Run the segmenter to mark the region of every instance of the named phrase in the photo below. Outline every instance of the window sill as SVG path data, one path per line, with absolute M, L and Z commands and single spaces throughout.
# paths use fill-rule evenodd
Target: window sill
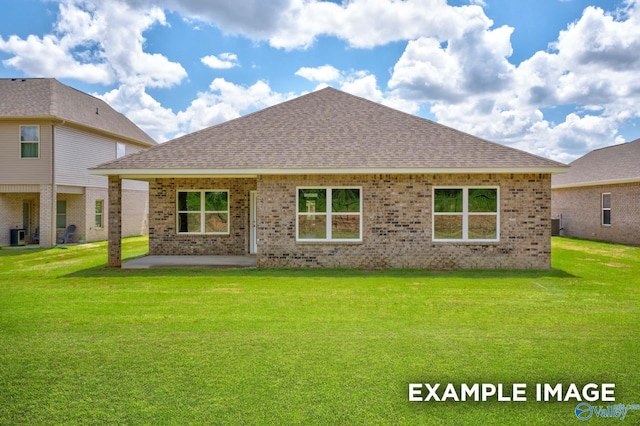
M 330 240 L 327 241 L 323 240 L 319 241 L 317 240 L 296 240 L 296 244 L 311 245 L 359 245 L 363 244 L 363 240 L 348 240 L 350 241 Z
M 498 244 L 502 241 L 499 240 L 433 240 L 430 242 L 437 244 L 449 244 L 470 245 L 477 245 Z
M 229 236 L 231 232 L 217 233 L 190 233 L 182 232 L 180 233 L 176 233 L 177 236 L 226 236 L 224 235 Z

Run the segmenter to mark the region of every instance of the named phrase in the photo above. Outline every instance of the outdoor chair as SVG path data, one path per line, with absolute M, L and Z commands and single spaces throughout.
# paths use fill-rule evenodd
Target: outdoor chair
M 30 243 L 33 244 L 38 244 L 39 242 L 39 227 L 40 226 L 36 227 L 35 231 L 31 236 Z
M 73 235 L 75 234 L 76 230 L 76 225 L 69 225 L 64 235 L 63 236 L 58 238 L 58 244 L 67 244 L 71 242 L 72 242 Z

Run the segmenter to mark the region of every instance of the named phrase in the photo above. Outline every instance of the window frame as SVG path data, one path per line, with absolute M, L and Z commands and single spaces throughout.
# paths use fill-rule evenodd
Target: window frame
M 95 219 L 94 221 L 96 229 L 103 229 L 104 227 L 104 208 L 105 204 L 103 199 L 97 199 L 99 200 L 95 200 Z M 98 212 L 98 203 L 100 203 L 101 207 L 100 212 Z M 98 216 L 100 218 L 100 222 L 98 225 Z
M 126 143 L 122 142 L 116 142 L 116 159 L 126 156 Z
M 231 205 L 230 196 L 230 189 L 177 189 L 175 194 L 176 206 L 176 234 L 181 235 L 230 235 L 230 223 L 231 219 L 230 210 Z M 220 232 L 205 232 L 205 213 L 227 213 L 227 227 L 226 231 Z M 211 210 L 209 211 L 205 209 L 205 194 L 209 192 L 223 192 L 227 194 L 227 211 L 215 211 Z M 187 211 L 179 210 L 179 192 L 196 192 L 201 194 L 200 201 L 200 211 Z M 200 213 L 200 232 L 180 232 L 180 213 Z
M 19 125 L 19 132 L 18 136 L 19 142 L 19 158 L 29 160 L 35 160 L 40 158 L 40 141 L 41 137 L 40 132 L 40 125 Z M 22 140 L 22 129 L 27 127 L 35 127 L 37 130 L 37 141 L 28 141 Z M 24 157 L 22 152 L 23 144 L 36 144 L 37 150 L 37 155 L 34 157 Z
M 295 233 L 296 242 L 305 243 L 358 243 L 363 241 L 363 190 L 362 186 L 297 186 L 295 190 L 296 191 L 295 212 L 296 234 Z M 299 221 L 300 215 L 306 216 L 311 215 L 326 215 L 326 238 L 299 238 Z M 357 189 L 359 192 L 359 212 L 332 212 L 332 198 L 334 189 Z M 358 225 L 359 238 L 355 239 L 351 238 L 333 238 L 332 233 L 332 220 L 333 216 L 342 216 L 345 215 L 358 215 L 359 219 L 359 227 Z M 299 212 L 299 202 L 300 190 L 326 190 L 326 212 Z
M 432 187 L 431 220 L 431 236 L 432 242 L 445 243 L 458 242 L 475 243 L 500 242 L 500 186 L 469 185 L 467 186 L 450 186 L 440 185 Z M 470 189 L 492 189 L 496 190 L 496 212 L 469 212 L 468 194 Z M 440 215 L 444 216 L 451 215 L 460 215 L 462 218 L 462 238 L 458 239 L 444 239 L 435 237 L 435 217 Z M 496 216 L 496 239 L 470 239 L 468 235 L 469 233 L 469 216 Z M 436 190 L 454 190 L 461 189 L 463 197 L 462 200 L 462 212 L 435 212 L 435 206 L 436 198 L 435 196 Z
M 609 192 L 605 193 L 601 193 L 601 225 L 604 226 L 608 226 L 606 227 L 612 226 L 611 221 L 611 194 L 612 193 Z M 604 199 L 607 195 L 609 199 L 609 208 L 605 207 Z M 605 223 L 605 211 L 609 211 L 608 223 Z
M 56 200 L 56 229 L 67 229 L 67 221 L 68 205 L 67 200 Z M 63 217 L 64 219 L 64 226 L 60 227 L 58 227 L 58 220 Z M 61 213 L 59 208 L 57 207 L 62 204 L 60 204 L 57 203 L 64 203 L 64 213 Z

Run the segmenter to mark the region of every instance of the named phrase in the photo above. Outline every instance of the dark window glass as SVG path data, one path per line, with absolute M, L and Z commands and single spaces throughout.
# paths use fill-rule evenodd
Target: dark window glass
M 461 213 L 463 210 L 463 189 L 436 189 L 434 192 L 434 211 L 441 213 Z

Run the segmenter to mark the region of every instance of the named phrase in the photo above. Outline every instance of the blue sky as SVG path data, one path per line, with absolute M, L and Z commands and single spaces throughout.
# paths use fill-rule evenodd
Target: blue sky
M 0 77 L 54 77 L 64 83 L 100 97 L 128 116 L 159 142 L 218 123 L 329 85 L 482 137 L 554 159 L 567 162 L 595 148 L 638 139 L 640 129 L 640 0 L 542 0 L 521 2 L 510 0 L 352 0 L 348 2 L 307 0 L 63 0 L 23 0 L 19 2 L 1 0 L 4 12 L 0 17 Z

